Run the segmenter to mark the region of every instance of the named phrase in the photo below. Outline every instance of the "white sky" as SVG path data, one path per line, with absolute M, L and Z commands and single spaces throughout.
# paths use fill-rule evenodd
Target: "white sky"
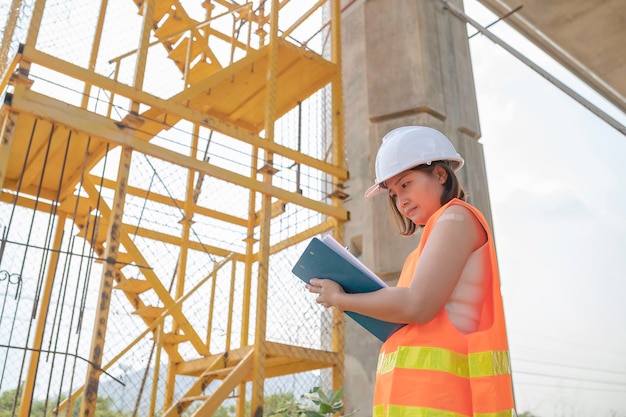
M 626 166 L 622 161 L 626 152 L 626 137 L 490 40 L 478 35 L 470 40 L 485 156 L 508 327 L 518 413 L 528 411 L 540 417 L 626 416 L 626 209 Z M 589 89 L 503 23 L 497 23 L 490 30 L 606 111 L 621 123 L 626 125 L 626 116 L 595 96 Z M 466 13 L 485 26 L 496 18 L 474 0 L 465 0 Z

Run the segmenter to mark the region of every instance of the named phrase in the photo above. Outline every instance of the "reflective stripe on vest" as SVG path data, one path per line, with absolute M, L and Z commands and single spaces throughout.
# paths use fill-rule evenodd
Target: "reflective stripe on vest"
M 511 372 L 510 368 L 509 351 L 486 351 L 488 352 L 469 353 L 469 361 L 470 375 L 473 377 L 479 377 L 501 375 L 510 375 Z
M 472 353 L 468 355 L 462 354 L 443 348 L 411 346 L 400 346 L 396 351 L 379 355 L 376 374 L 385 374 L 397 368 L 420 370 L 443 371 L 464 378 L 489 376 L 510 374 L 509 357 L 508 351 L 491 351 Z
M 388 407 L 386 414 L 383 406 L 374 406 L 373 411 L 373 417 L 466 417 L 465 415 L 443 410 L 421 407 L 399 406 L 392 405 Z M 508 410 L 492 413 L 474 413 L 472 417 L 514 417 L 515 415 L 514 410 Z

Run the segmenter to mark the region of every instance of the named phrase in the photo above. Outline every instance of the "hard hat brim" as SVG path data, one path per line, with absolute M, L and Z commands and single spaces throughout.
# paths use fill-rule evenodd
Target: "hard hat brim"
M 364 195 L 365 198 L 370 198 L 382 193 L 385 191 L 380 185 L 380 183 L 377 183 L 368 188 Z
M 385 192 L 385 189 L 381 187 L 381 184 L 401 172 L 408 170 L 424 163 L 419 163 L 419 164 L 408 167 L 400 170 L 399 172 L 395 173 L 384 179 L 375 183 L 367 189 L 364 195 L 365 198 L 370 198 Z M 450 161 L 453 172 L 459 171 L 464 165 L 464 160 L 459 154 L 458 158 L 450 158 L 445 160 Z M 430 165 L 431 161 L 425 162 Z

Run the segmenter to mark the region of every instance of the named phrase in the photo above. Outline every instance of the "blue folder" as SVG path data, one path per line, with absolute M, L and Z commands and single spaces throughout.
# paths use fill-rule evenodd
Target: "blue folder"
M 371 277 L 319 239 L 313 238 L 301 255 L 292 269 L 293 273 L 306 283 L 312 278 L 321 278 L 330 279 L 340 284 L 347 293 L 358 293 L 371 292 L 383 288 L 381 284 Z M 387 322 L 346 310 L 346 314 L 380 340 L 384 342 L 393 333 L 406 324 Z

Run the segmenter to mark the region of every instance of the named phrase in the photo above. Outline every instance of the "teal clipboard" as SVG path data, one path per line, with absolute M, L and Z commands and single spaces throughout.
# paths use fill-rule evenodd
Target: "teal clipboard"
M 313 238 L 292 268 L 292 272 L 307 284 L 311 278 L 321 278 L 330 279 L 340 284 L 347 293 L 360 293 L 376 291 L 383 288 L 384 284 L 369 275 L 343 256 L 317 238 Z M 348 311 L 344 313 L 380 340 L 384 342 L 393 333 L 405 325 L 380 320 L 353 312 Z

